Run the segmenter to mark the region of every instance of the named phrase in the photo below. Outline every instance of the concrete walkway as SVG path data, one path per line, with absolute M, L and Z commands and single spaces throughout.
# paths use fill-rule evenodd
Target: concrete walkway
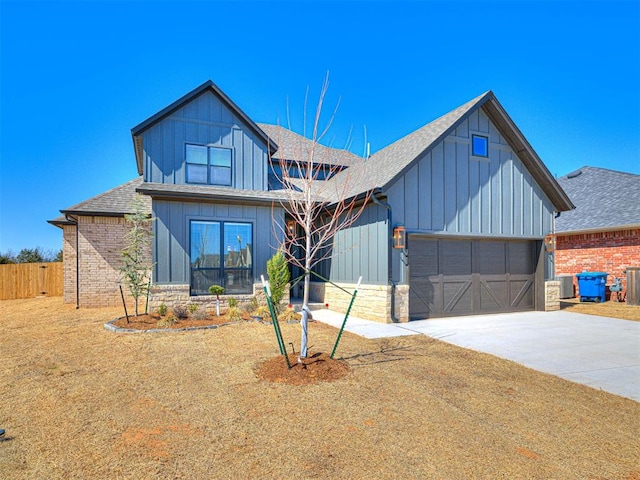
M 423 320 L 399 324 L 383 324 L 352 317 L 347 322 L 345 330 L 367 338 L 376 338 L 423 334 L 456 345 L 511 360 L 534 369 L 640 402 L 640 322 L 630 321 L 561 311 L 551 312 L 533 312 Z M 339 328 L 345 315 L 327 310 L 313 310 L 313 319 Z

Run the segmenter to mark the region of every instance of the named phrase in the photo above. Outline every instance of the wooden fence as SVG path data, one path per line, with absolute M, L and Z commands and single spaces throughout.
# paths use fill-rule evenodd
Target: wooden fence
M 63 296 L 63 262 L 53 262 L 51 263 L 34 263 L 6 264 L 0 265 L 0 300 L 31 298 L 39 296 Z

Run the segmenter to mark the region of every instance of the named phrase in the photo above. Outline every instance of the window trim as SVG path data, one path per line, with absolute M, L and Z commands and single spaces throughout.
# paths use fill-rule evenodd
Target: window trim
M 199 185 L 209 185 L 227 187 L 233 186 L 234 162 L 234 147 L 215 144 L 201 144 L 189 142 L 185 142 L 184 147 L 185 183 Z M 187 156 L 188 146 L 203 147 L 207 149 L 207 163 L 205 164 L 189 162 Z M 227 151 L 229 152 L 229 167 L 214 165 L 212 163 L 212 155 L 211 153 L 213 149 Z M 204 182 L 194 181 L 189 179 L 189 165 L 195 165 L 204 166 L 206 169 L 206 181 Z M 213 168 L 229 169 L 229 183 L 213 183 L 212 180 L 211 169 Z
M 250 288 L 245 292 L 235 292 L 229 293 L 241 295 L 253 293 L 254 268 L 255 248 L 255 227 L 254 222 L 243 219 L 232 219 L 227 218 L 222 220 L 209 218 L 193 217 L 187 217 L 189 254 L 188 259 L 189 289 L 189 296 L 199 296 L 210 295 L 210 293 L 196 293 L 193 289 L 193 271 L 214 270 L 219 272 L 220 283 L 227 291 L 226 278 L 227 280 L 226 271 L 247 271 L 250 279 Z M 194 222 L 212 224 L 218 224 L 220 236 L 218 251 L 220 258 L 218 267 L 209 267 L 193 268 L 192 247 L 193 238 L 192 231 L 192 225 Z M 252 246 L 250 251 L 252 258 L 251 267 L 227 267 L 225 264 L 226 251 L 225 246 L 225 224 L 237 224 L 249 226 L 251 229 L 251 239 L 245 243 Z
M 475 157 L 484 158 L 488 158 L 489 156 L 489 137 L 485 135 L 476 134 L 472 134 L 471 139 L 471 156 Z M 475 146 L 475 140 L 476 138 L 483 139 L 485 140 L 486 148 L 486 154 L 482 154 L 476 153 Z

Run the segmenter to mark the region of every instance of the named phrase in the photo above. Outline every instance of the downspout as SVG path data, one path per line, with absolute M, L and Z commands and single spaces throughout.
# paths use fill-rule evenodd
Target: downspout
M 393 323 L 399 323 L 399 321 L 395 315 L 395 301 L 396 285 L 392 278 L 392 237 L 393 233 L 392 220 L 392 209 L 389 204 L 378 199 L 374 191 L 371 195 L 372 202 L 386 209 L 387 211 L 388 235 L 388 257 L 387 261 L 388 269 L 388 283 L 392 286 L 391 295 L 390 313 Z
M 79 309 L 80 304 L 79 299 L 79 264 L 79 257 L 80 253 L 79 248 L 79 226 L 77 218 L 74 218 L 67 214 L 65 214 L 66 220 L 75 225 L 75 238 L 76 260 L 76 305 L 75 309 Z

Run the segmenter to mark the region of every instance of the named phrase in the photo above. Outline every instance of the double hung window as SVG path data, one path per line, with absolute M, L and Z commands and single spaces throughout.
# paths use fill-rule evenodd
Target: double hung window
M 209 287 L 213 285 L 220 285 L 224 287 L 226 294 L 253 293 L 252 258 L 253 254 L 252 223 L 201 221 L 191 220 L 190 225 L 190 266 L 191 274 L 190 295 L 209 295 Z
M 207 146 L 187 144 L 185 153 L 186 167 L 186 179 L 187 183 L 207 184 L 216 185 L 230 186 L 232 178 L 231 166 L 232 164 L 232 150 L 228 148 L 213 146 Z

